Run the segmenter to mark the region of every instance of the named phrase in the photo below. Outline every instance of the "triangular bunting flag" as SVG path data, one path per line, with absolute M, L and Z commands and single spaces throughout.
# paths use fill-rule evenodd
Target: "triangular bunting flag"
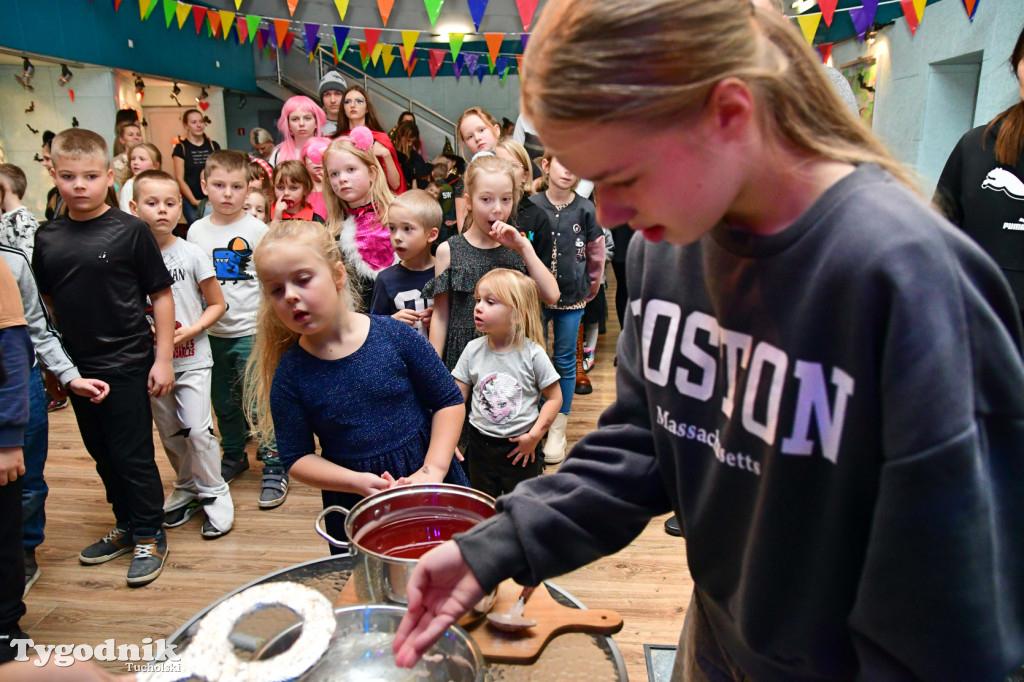
M 359 41 L 358 44 L 362 66 L 363 70 L 365 70 L 369 61 L 369 51 L 367 45 L 364 41 Z
M 179 30 L 183 28 L 184 23 L 188 17 L 193 6 L 179 2 L 178 1 L 176 8 L 176 14 Z
M 220 10 L 219 12 L 221 23 L 222 36 L 226 40 L 231 29 L 231 27 L 235 19 L 235 13 L 227 10 Z
M 117 12 L 122 1 L 123 0 L 112 0 L 112 5 L 115 12 Z
M 500 78 L 500 84 L 504 84 L 510 70 L 510 66 L 506 66 L 502 72 L 502 74 Z
M 967 12 L 969 19 L 973 22 L 974 17 L 980 0 L 963 0 L 964 7 Z
M 269 30 L 267 29 L 259 29 L 257 32 L 257 36 L 256 40 L 257 42 L 258 50 L 262 51 L 264 47 L 268 40 Z
M 488 65 L 488 69 L 491 74 L 493 74 L 495 69 L 495 62 L 488 53 L 487 57 Z
M 523 49 L 525 50 L 530 36 L 530 34 L 526 33 L 524 33 L 520 35 L 520 37 Z
M 299 0 L 287 0 L 287 4 L 290 14 L 290 16 L 294 16 L 295 11 Z
M 404 68 L 408 70 L 409 58 L 415 53 L 415 49 L 411 52 L 407 53 L 404 45 L 400 45 L 399 48 L 401 60 Z
M 374 66 L 377 66 L 384 48 L 384 43 L 378 43 L 371 52 L 371 60 Z
M 483 16 L 485 12 L 489 0 L 468 0 L 468 5 L 476 30 L 479 31 Z
M 286 19 L 274 19 L 273 21 L 276 37 L 276 45 L 281 48 L 284 44 L 285 36 L 287 33 L 290 26 L 290 21 Z
M 496 59 L 495 64 L 495 69 L 499 72 L 505 73 L 509 67 L 509 58 L 506 56 L 501 56 Z
M 214 37 L 217 37 L 221 28 L 221 16 L 219 12 L 211 10 L 206 14 Z
M 177 0 L 163 0 L 163 11 L 164 9 L 166 27 L 170 28 L 172 22 L 175 16 L 177 3 Z
M 444 60 L 445 56 L 445 51 L 440 49 L 429 49 L 428 52 L 429 55 L 428 62 L 431 78 L 434 79 Z
M 244 45 L 246 41 L 250 39 L 250 35 L 248 29 L 248 24 L 239 18 L 235 26 L 239 45 Z
M 850 8 L 849 14 L 859 38 L 862 43 L 866 33 L 874 21 L 878 6 L 878 0 L 862 0 L 862 7 L 858 8 Z
M 250 42 L 254 40 L 259 28 L 261 17 L 256 15 L 246 15 L 245 21 L 248 30 Z
M 394 0 L 377 0 L 378 8 L 380 12 L 383 24 L 386 28 L 388 20 L 394 4 Z
M 140 12 L 140 19 L 145 20 L 149 9 L 151 0 L 139 0 Z
M 234 0 L 236 8 L 236 12 L 238 10 L 240 10 L 243 0 Z
M 349 0 L 334 0 L 335 5 L 338 12 L 341 20 L 344 20 L 348 8 Z
M 392 64 L 395 59 L 395 55 L 393 53 L 393 45 L 382 45 L 381 53 L 381 59 L 383 60 L 383 64 L 385 75 L 387 75 Z
M 409 77 L 413 75 L 416 65 L 418 62 L 418 58 L 414 58 L 406 67 L 406 71 Z
M 444 0 L 424 0 L 429 19 L 432 27 L 435 25 Z
M 818 4 L 821 11 L 822 17 L 827 27 L 831 27 L 836 7 L 838 0 L 818 0 Z
M 331 47 L 333 60 L 334 65 L 337 66 L 339 62 L 339 58 L 338 51 L 336 46 L 332 45 Z
M 536 10 L 538 0 L 516 0 L 516 4 L 520 15 L 524 31 L 529 31 L 533 16 Z
M 459 57 L 453 60 L 453 73 L 457 82 L 462 74 L 464 63 L 464 56 L 460 55 Z
M 333 30 L 336 50 L 339 56 L 343 58 L 346 47 L 349 41 L 349 27 L 341 26 L 334 25 Z
M 819 54 L 820 54 L 822 59 L 822 64 L 827 63 L 831 55 L 832 50 L 834 43 L 824 43 L 817 46 Z
M 368 51 L 372 54 L 374 51 L 381 34 L 381 29 L 364 28 L 364 33 L 368 48 Z
M 484 33 L 485 40 L 487 44 L 490 56 L 492 61 L 496 60 L 501 48 L 504 37 L 504 33 Z
M 144 20 L 149 20 L 157 6 L 160 4 L 157 0 L 150 0 L 150 3 L 146 11 L 145 15 Z
M 914 6 L 914 0 L 900 0 L 902 10 L 906 19 L 907 24 L 912 36 L 915 34 L 919 24 L 919 21 L 916 10 Z
M 450 51 L 452 55 L 453 61 L 457 59 L 463 43 L 464 34 L 460 33 L 451 33 L 449 36 Z
M 207 11 L 206 7 L 196 6 L 192 6 L 192 13 L 197 35 L 198 35 L 202 27 Z
M 923 19 L 923 14 L 928 0 L 914 0 L 914 6 L 916 11 L 917 17 L 919 24 Z
M 481 83 L 485 75 L 486 69 L 485 65 L 480 65 L 476 70 L 476 74 L 478 78 L 478 82 Z
M 797 17 L 801 30 L 808 44 L 813 46 L 813 40 L 816 32 L 821 20 L 821 14 L 812 14 L 808 15 L 801 15 Z
M 516 54 L 517 65 L 517 69 L 520 75 L 522 75 L 523 69 L 523 54 Z
M 320 25 L 315 23 L 305 23 L 304 27 L 305 47 L 307 56 L 311 56 L 315 51 L 320 43 L 320 39 L 319 35 Z
M 466 53 L 464 56 L 464 60 L 466 68 L 471 74 L 476 72 L 479 60 L 480 55 L 475 53 Z
M 403 30 L 401 33 L 405 53 L 411 58 L 413 55 L 414 48 L 420 32 L 419 31 Z M 407 59 L 403 58 L 403 62 L 407 64 Z
M 285 37 L 284 42 L 284 50 L 286 54 L 289 52 L 295 38 L 295 34 L 291 32 L 288 32 Z

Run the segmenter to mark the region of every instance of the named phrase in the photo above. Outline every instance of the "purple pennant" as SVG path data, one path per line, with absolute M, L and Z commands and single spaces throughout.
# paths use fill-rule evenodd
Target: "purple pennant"
M 476 72 L 479 59 L 480 55 L 476 53 L 469 53 L 465 55 L 465 63 L 466 67 L 471 74 Z
M 506 56 L 499 56 L 495 62 L 495 70 L 499 73 L 503 73 L 508 66 L 509 62 L 509 58 Z
M 454 61 L 452 65 L 453 71 L 456 81 L 458 81 L 462 73 L 463 68 L 464 64 L 464 56 L 461 52 L 458 57 Z
M 268 28 L 262 28 L 258 30 L 261 35 L 265 46 L 276 46 L 276 37 L 272 31 Z
M 476 74 L 480 83 L 481 83 L 487 71 L 487 67 L 485 65 L 481 65 L 476 69 Z
M 849 14 L 861 42 L 863 42 L 867 31 L 874 21 L 877 11 L 879 0 L 862 0 L 862 7 L 849 9 Z
M 530 36 L 530 34 L 526 33 L 524 33 L 520 35 L 522 45 L 524 50 L 526 49 L 528 40 L 529 40 Z
M 468 0 L 468 5 L 477 31 L 479 31 L 483 16 L 485 12 L 488 2 L 488 0 Z
M 305 23 L 304 27 L 306 54 L 308 55 L 315 51 L 320 43 L 320 39 L 319 35 L 320 25 L 315 23 Z

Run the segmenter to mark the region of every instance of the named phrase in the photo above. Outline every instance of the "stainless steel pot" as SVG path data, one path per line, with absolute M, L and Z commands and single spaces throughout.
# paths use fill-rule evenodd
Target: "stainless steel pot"
M 406 585 L 419 557 L 428 550 L 496 513 L 494 498 L 475 490 L 450 484 L 419 484 L 398 487 L 369 496 L 359 501 L 351 510 L 338 506 L 328 507 L 317 517 L 315 531 L 334 546 L 348 549 L 353 556 L 353 571 L 350 580 L 354 581 L 356 595 L 360 600 L 372 603 L 392 603 L 406 605 Z M 349 542 L 331 537 L 323 527 L 324 518 L 331 513 L 346 514 L 345 529 Z

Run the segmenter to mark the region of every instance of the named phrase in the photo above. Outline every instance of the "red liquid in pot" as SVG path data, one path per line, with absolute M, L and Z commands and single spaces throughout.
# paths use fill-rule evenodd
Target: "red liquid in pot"
M 464 532 L 483 520 L 480 516 L 463 511 L 455 512 L 434 508 L 420 508 L 385 515 L 381 520 L 368 523 L 356 533 L 356 543 L 363 549 L 393 558 L 404 559 L 417 559 L 434 547 L 452 538 L 454 534 Z

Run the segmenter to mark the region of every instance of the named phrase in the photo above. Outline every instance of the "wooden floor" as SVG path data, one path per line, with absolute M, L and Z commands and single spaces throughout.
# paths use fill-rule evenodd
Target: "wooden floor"
M 327 555 L 327 546 L 313 531 L 313 520 L 322 506 L 318 492 L 294 482 L 283 507 L 261 512 L 257 504 L 260 477 L 256 466 L 231 484 L 237 513 L 233 532 L 217 540 L 204 541 L 200 534 L 202 514 L 180 528 L 168 530 L 170 555 L 161 578 L 148 586 L 131 590 L 124 585 L 129 556 L 98 566 L 81 566 L 76 559 L 80 550 L 112 529 L 113 519 L 92 461 L 84 449 L 70 408 L 50 415 L 50 451 L 45 474 L 51 490 L 47 504 L 46 540 L 36 553 L 43 574 L 25 599 L 28 611 L 20 624 L 38 644 L 98 644 L 111 637 L 122 643 L 141 643 L 142 638 L 165 638 L 203 607 L 243 584 L 290 565 Z M 626 550 L 554 580 L 588 606 L 613 609 L 624 615 L 625 627 L 615 638 L 623 654 L 631 681 L 648 679 L 642 644 L 675 644 L 692 588 L 681 540 L 664 534 L 661 516 Z M 600 412 L 614 398 L 614 345 L 619 331 L 614 311 L 614 283 L 609 272 L 609 325 L 599 344 L 596 366 L 590 375 L 595 388 L 593 395 L 575 397 L 569 431 L 570 444 L 595 427 Z M 173 473 L 157 442 L 158 460 L 166 491 L 170 491 Z

